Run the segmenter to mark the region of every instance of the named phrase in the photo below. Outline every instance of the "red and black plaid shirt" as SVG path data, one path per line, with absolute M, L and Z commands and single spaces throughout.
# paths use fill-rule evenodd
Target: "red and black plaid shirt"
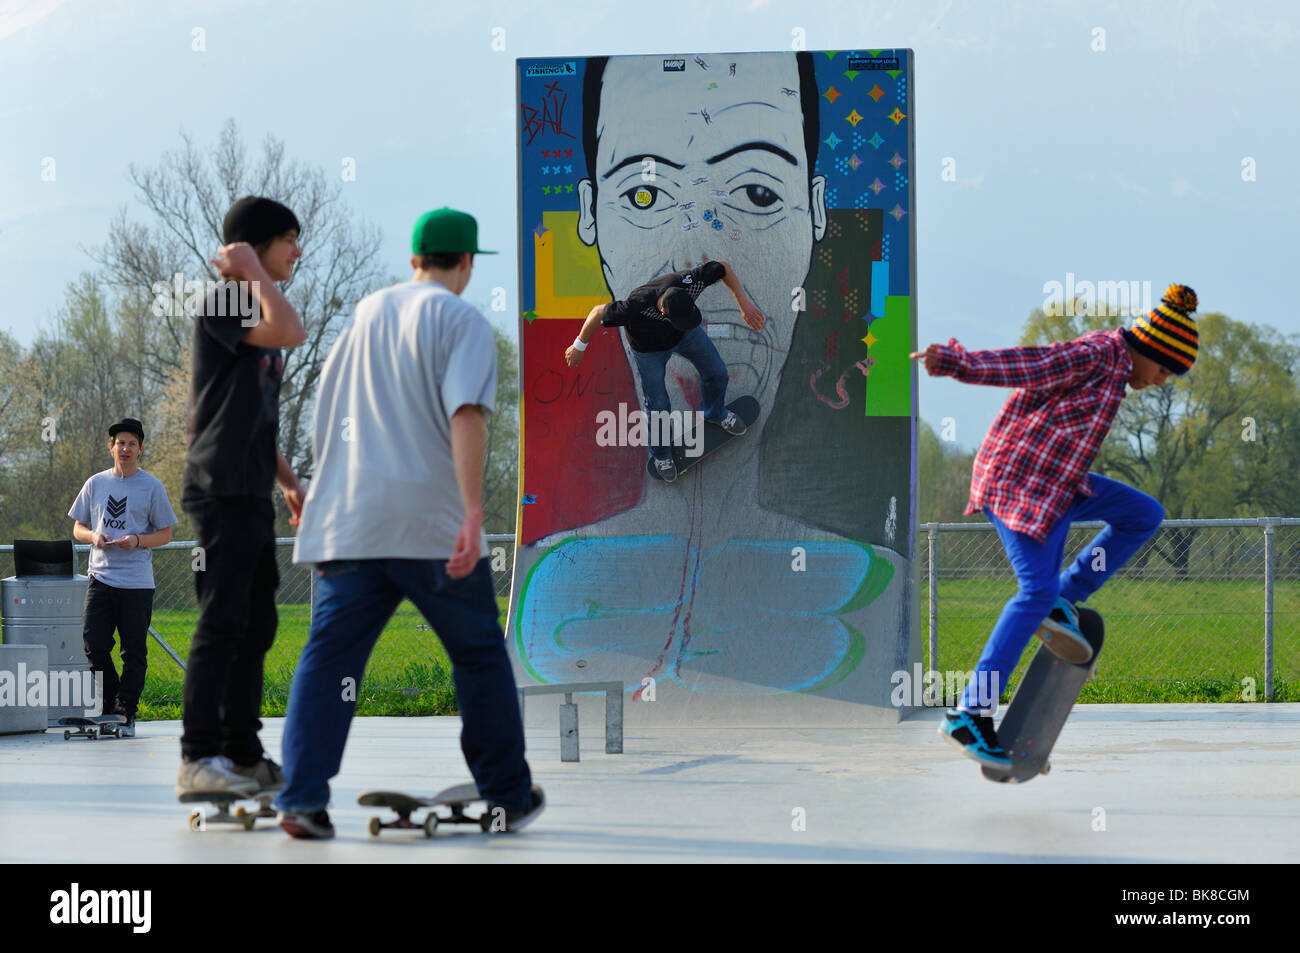
M 1093 496 L 1087 473 L 1126 393 L 1126 386 L 1133 364 L 1120 330 L 1090 332 L 1074 340 L 1045 346 L 968 353 L 954 338 L 939 348 L 940 360 L 935 373 L 970 383 L 1017 388 L 1003 407 L 975 457 L 967 515 L 988 507 L 1003 523 L 1041 543 L 1078 493 Z

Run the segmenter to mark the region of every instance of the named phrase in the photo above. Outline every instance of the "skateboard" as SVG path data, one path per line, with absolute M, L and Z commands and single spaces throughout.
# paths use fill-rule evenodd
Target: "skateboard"
M 65 729 L 62 735 L 66 741 L 74 737 L 85 737 L 91 740 L 101 737 L 121 737 L 122 727 L 126 725 L 126 717 L 119 715 L 110 714 L 88 717 L 72 716 L 59 718 L 58 724 L 77 728 L 76 732 Z
M 689 456 L 684 453 L 684 449 L 676 440 L 672 450 L 679 477 L 687 472 L 718 449 L 737 438 L 715 424 L 705 422 L 704 427 L 702 451 L 698 456 Z M 726 406 L 749 426 L 753 426 L 760 414 L 759 402 L 753 396 L 744 396 L 737 399 Z M 646 466 L 648 474 L 656 480 L 662 481 L 653 459 L 648 459 Z
M 1044 645 L 1040 646 L 1015 693 L 997 730 L 998 739 L 1013 763 L 1009 769 L 986 766 L 980 768 L 985 778 L 1000 782 L 1021 783 L 1049 773 L 1051 751 L 1085 682 L 1094 674 L 1096 660 L 1104 643 L 1104 624 L 1100 613 L 1081 605 L 1077 610 L 1080 629 L 1093 647 L 1093 657 L 1086 663 L 1074 664 L 1061 660 Z
M 476 825 L 485 833 L 504 830 L 503 824 L 494 824 L 498 817 L 504 822 L 504 816 L 489 808 L 486 801 L 481 797 L 475 784 L 467 783 L 448 788 L 429 798 L 420 798 L 396 792 L 380 791 L 363 793 L 358 799 L 358 805 L 392 809 L 398 816 L 395 821 L 384 822 L 377 816 L 370 819 L 368 829 L 372 836 L 378 837 L 383 829 L 422 830 L 426 837 L 432 837 L 440 824 Z M 467 814 L 465 809 L 476 802 L 483 802 L 483 810 L 475 815 Z M 411 821 L 412 812 L 427 808 L 427 812 L 421 822 Z M 448 813 L 440 814 L 437 808 L 448 808 Z M 541 793 L 535 784 L 532 791 Z
M 277 813 L 270 805 L 277 791 L 270 791 L 247 795 L 242 795 L 231 792 L 199 792 L 180 795 L 177 799 L 183 803 L 208 803 L 217 807 L 217 813 L 209 813 L 200 809 L 193 810 L 189 817 L 190 831 L 203 831 L 210 824 L 237 824 L 248 830 L 252 830 L 258 817 L 276 817 Z M 235 808 L 233 812 L 229 809 L 234 802 L 256 800 L 259 806 L 257 810 L 251 811 L 241 806 Z

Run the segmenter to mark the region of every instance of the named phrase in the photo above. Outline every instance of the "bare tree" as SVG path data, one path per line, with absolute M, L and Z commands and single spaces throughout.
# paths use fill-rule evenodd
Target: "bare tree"
M 320 372 L 335 337 L 357 301 L 386 282 L 376 260 L 381 237 L 375 227 L 355 221 L 342 198 L 342 182 L 330 180 L 323 171 L 287 157 L 284 143 L 268 135 L 257 158 L 250 157 L 233 120 L 226 121 L 213 148 L 199 146 L 182 130 L 180 150 L 164 154 L 153 167 L 131 166 L 129 176 L 148 215 L 146 224 L 133 221 L 124 207 L 112 222 L 106 244 L 92 253 L 129 308 L 125 320 L 138 346 L 139 376 L 159 388 L 175 386 L 175 374 L 184 364 L 192 330 L 190 317 L 176 301 L 170 308 L 156 308 L 158 297 L 180 274 L 182 282 L 219 280 L 209 261 L 222 243 L 221 224 L 227 208 L 244 195 L 263 195 L 290 207 L 300 221 L 303 256 L 283 291 L 302 317 L 309 337 L 303 346 L 286 352 L 281 399 L 281 450 L 294 469 L 304 472 L 310 467 L 311 401 Z

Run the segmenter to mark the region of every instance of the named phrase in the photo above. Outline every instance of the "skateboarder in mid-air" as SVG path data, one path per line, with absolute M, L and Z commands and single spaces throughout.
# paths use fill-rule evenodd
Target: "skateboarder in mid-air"
M 932 376 L 952 376 L 967 383 L 1016 387 L 982 444 L 974 462 L 971 493 L 966 513 L 984 512 L 997 529 L 1019 583 L 1018 593 L 1005 605 L 957 709 L 949 709 L 939 733 L 980 764 L 1004 769 L 1011 764 L 992 723 L 998 698 L 977 705 L 975 685 L 1004 685 L 1030 637 L 1036 634 L 1062 659 L 1077 664 L 1089 662 L 1093 648 L 1080 630 L 1076 605 L 1087 600 L 1156 532 L 1165 515 L 1162 506 L 1147 494 L 1087 470 L 1110 428 L 1128 385 L 1135 390 L 1166 383 L 1170 374 L 1183 375 L 1191 368 L 1197 356 L 1196 295 L 1190 288 L 1175 284 L 1168 287 L 1160 305 L 1129 327 L 1088 333 L 1068 343 L 968 353 L 955 340 L 914 353 Z M 1058 576 L 1071 522 L 1102 519 L 1108 524 Z
M 634 289 L 625 300 L 592 307 L 576 339 L 564 354 L 569 366 L 578 366 L 598 326 L 624 326 L 641 382 L 646 413 L 667 412 L 671 406 L 664 377 L 669 359 L 675 353 L 694 364 L 701 377 L 703 418 L 733 435 L 744 434 L 748 425 L 726 406 L 727 367 L 701 325 L 702 316 L 695 302 L 707 287 L 721 280 L 737 300 L 743 320 L 755 331 L 761 330 L 766 321 L 726 262 L 705 260 L 700 266 L 687 270 L 664 274 Z M 678 472 L 670 447 L 650 443 L 649 452 L 660 477 L 666 482 L 675 481 Z

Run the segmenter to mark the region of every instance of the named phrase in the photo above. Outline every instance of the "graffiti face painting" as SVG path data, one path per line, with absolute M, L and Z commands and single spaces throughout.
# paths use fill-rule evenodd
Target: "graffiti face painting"
M 611 296 L 617 301 L 654 276 L 687 268 L 707 258 L 727 261 L 767 320 L 762 332 L 753 332 L 741 318 L 735 299 L 720 283 L 708 289 L 698 300 L 709 334 L 729 369 L 728 398 L 750 394 L 769 407 L 788 351 L 795 318 L 791 299 L 807 277 L 812 248 L 825 232 L 824 178 L 811 175 L 809 146 L 816 143 L 815 118 L 807 136 L 800 71 L 793 56 L 748 62 L 732 76 L 720 59 L 705 74 L 696 62 L 686 64 L 691 73 L 667 72 L 657 57 L 618 57 L 588 77 L 589 91 L 599 82 L 599 112 L 586 118 L 595 146 L 588 158 L 589 176 L 580 183 L 579 238 L 598 247 L 602 271 Z M 815 117 L 816 84 L 810 90 Z

